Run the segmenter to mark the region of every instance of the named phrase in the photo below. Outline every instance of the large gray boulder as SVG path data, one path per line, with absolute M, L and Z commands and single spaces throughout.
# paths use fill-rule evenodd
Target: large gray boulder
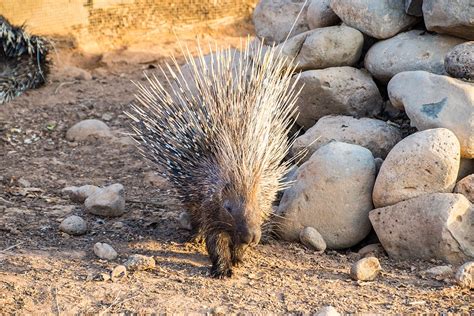
M 460 163 L 460 149 L 459 142 L 454 134 L 449 129 L 437 128 L 415 133 L 405 138 L 392 149 L 384 161 L 378 174 L 373 191 L 373 201 L 376 208 L 390 205 L 428 193 L 445 192 L 452 192 L 455 185 Z
M 406 14 L 405 9 L 405 5 L 403 0 L 331 0 L 331 7 L 336 14 L 340 17 L 342 21 L 348 25 L 353 27 L 370 36 L 379 39 L 384 39 L 392 37 L 398 33 L 405 30 L 418 21 L 418 18 Z
M 329 248 L 338 249 L 350 247 L 358 243 L 370 232 L 371 228 L 368 217 L 368 213 L 373 207 L 371 195 L 375 178 L 375 166 L 374 159 L 370 151 L 360 146 L 338 142 L 331 142 L 318 150 L 298 169 L 294 185 L 285 191 L 277 212 L 282 216 L 278 225 L 281 237 L 287 240 L 297 241 L 301 230 L 305 227 L 313 227 L 320 233 Z
M 379 239 L 389 256 L 396 259 L 439 259 L 454 264 L 460 264 L 474 256 L 474 207 L 463 195 L 448 193 L 435 193 L 424 195 L 386 207 L 376 209 L 370 212 L 370 220 Z
M 287 37 L 289 38 L 301 33 L 309 30 L 306 11 L 307 11 L 308 5 L 304 8 L 297 22 L 296 19 L 304 4 L 305 0 L 260 0 L 255 9 L 253 15 L 253 20 L 257 36 L 260 38 L 264 38 L 266 44 L 271 44 L 283 42 Z M 290 31 L 294 22 L 295 26 L 289 35 Z
M 471 41 L 458 45 L 448 52 L 445 58 L 445 63 L 444 63 L 446 71 L 450 76 L 461 79 L 474 81 L 474 41 Z
M 409 72 L 403 72 L 394 76 L 388 85 L 388 91 L 391 103 L 396 107 L 404 109 L 411 121 L 412 126 L 415 126 L 418 130 L 422 130 L 439 127 L 447 128 L 453 131 L 459 139 L 461 146 L 461 154 L 463 158 L 474 158 L 474 84 L 465 82 L 445 76 L 437 75 L 422 71 L 413 71 Z
M 291 150 L 292 155 L 296 155 L 303 150 L 307 149 L 307 154 L 302 158 L 301 163 L 307 161 L 315 151 L 333 140 L 362 146 L 370 150 L 374 157 L 378 157 L 385 158 L 389 152 L 402 138 L 400 129 L 383 121 L 369 118 L 356 118 L 349 116 L 325 116 L 318 120 L 316 124 L 295 140 Z
M 377 43 L 370 48 L 365 58 L 365 68 L 376 78 L 386 83 L 396 74 L 404 71 L 423 70 L 437 74 L 446 74 L 444 64 L 444 60 L 447 53 L 455 46 L 463 42 L 463 40 L 455 37 L 427 33 L 421 30 L 412 30 L 398 35 L 394 37 Z
M 339 18 L 330 7 L 330 0 L 311 0 L 307 12 L 307 18 L 306 18 L 309 28 L 312 29 L 324 27 L 331 26 L 338 24 L 340 20 Z
M 293 37 L 278 46 L 277 49 L 281 49 L 283 54 L 293 59 L 297 65 L 297 70 L 322 69 L 330 67 L 345 66 L 350 66 L 355 64 L 359 59 L 361 55 L 364 39 L 363 35 L 356 29 L 343 25 L 339 26 L 335 26 L 320 28 L 303 33 Z
M 434 31 L 439 33 L 448 34 L 470 40 L 474 40 L 474 6 L 471 0 L 424 0 L 423 5 L 423 14 L 426 27 L 429 31 Z
M 299 113 L 297 120 L 297 124 L 305 129 L 311 128 L 322 116 L 339 114 L 344 115 L 350 115 L 358 117 L 372 116 L 380 112 L 382 108 L 383 101 L 379 91 L 375 83 L 372 78 L 367 72 L 350 67 L 333 67 L 328 69 L 306 71 L 301 74 L 297 89 L 303 88 L 297 102 Z

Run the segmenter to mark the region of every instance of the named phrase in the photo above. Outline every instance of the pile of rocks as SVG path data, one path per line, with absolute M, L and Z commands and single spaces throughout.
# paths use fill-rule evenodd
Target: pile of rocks
M 354 247 L 374 229 L 383 247 L 390 257 L 399 258 L 439 259 L 458 265 L 474 258 L 474 111 L 474 62 L 474 35 L 474 8 L 470 1 L 426 0 L 261 0 L 253 13 L 257 36 L 297 61 L 302 92 L 297 104 L 300 113 L 296 123 L 305 131 L 295 142 L 291 154 L 307 150 L 297 170 L 291 177 L 295 181 L 293 186 L 285 191 L 278 209 L 280 234 L 286 240 L 300 240 L 318 250 Z M 409 122 L 412 128 L 398 124 L 398 118 Z

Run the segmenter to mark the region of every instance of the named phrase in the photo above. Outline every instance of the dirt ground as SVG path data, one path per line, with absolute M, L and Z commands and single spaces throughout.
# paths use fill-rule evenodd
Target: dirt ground
M 471 314 L 474 308 L 472 292 L 458 288 L 452 278 L 437 280 L 422 276 L 421 272 L 441 262 L 397 262 L 381 256 L 382 273 L 374 282 L 358 282 L 351 280 L 348 274 L 351 264 L 359 258 L 355 250 L 317 254 L 300 245 L 273 240 L 267 241 L 249 253 L 244 266 L 238 269 L 231 280 L 214 280 L 208 276 L 209 261 L 202 246 L 187 242 L 190 233 L 178 227 L 178 209 L 160 207 L 155 201 L 162 199 L 149 174 L 153 169 L 144 162 L 133 146 L 129 145 L 121 133 L 127 131 L 127 120 L 123 113 L 133 99 L 134 87 L 129 80 L 144 81 L 143 71 L 156 72 L 155 68 L 169 52 L 177 51 L 176 43 L 171 39 L 150 49 L 158 58 L 145 54 L 130 63 L 131 50 L 104 56 L 88 56 L 66 49 L 57 48 L 56 63 L 49 84 L 40 89 L 31 91 L 0 108 L 0 314 L 31 314 L 161 313 L 185 314 L 204 313 L 224 314 L 233 313 L 251 313 L 306 314 L 315 312 L 325 305 L 332 305 L 341 313 L 405 313 L 434 312 Z M 85 212 L 82 205 L 72 202 L 60 192 L 66 186 L 91 184 L 101 186 L 119 182 L 125 186 L 128 212 L 121 217 L 112 219 L 96 217 Z M 76 143 L 65 140 L 66 130 L 75 123 L 86 118 L 103 119 L 115 131 L 116 139 L 99 139 Z M 153 270 L 133 272 L 116 282 L 95 280 L 98 274 L 107 273 L 132 254 L 144 254 L 155 258 L 157 265 Z M 78 238 L 59 232 L 58 226 L 62 219 L 71 214 L 82 216 L 89 225 L 88 233 Z M 96 242 L 108 242 L 118 251 L 119 257 L 111 262 L 99 260 L 91 249 Z M 71 62 L 87 70 L 93 75 L 92 80 L 76 80 L 60 69 Z M 202 38 L 219 35 L 218 43 L 237 43 L 242 32 L 215 32 Z

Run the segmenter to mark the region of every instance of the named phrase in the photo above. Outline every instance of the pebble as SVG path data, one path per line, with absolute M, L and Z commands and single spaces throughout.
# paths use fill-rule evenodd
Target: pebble
M 420 273 L 424 275 L 438 279 L 442 279 L 451 276 L 454 272 L 451 266 L 447 265 L 444 265 L 440 266 L 435 266 Z
M 323 308 L 318 311 L 315 315 L 316 316 L 340 316 L 341 314 L 332 306 L 324 306 Z
M 381 267 L 378 259 L 374 257 L 368 257 L 360 260 L 355 263 L 351 268 L 350 275 L 355 280 L 366 281 L 370 281 L 374 280 L 381 271 Z
M 457 193 L 463 194 L 471 203 L 474 203 L 474 174 L 472 174 L 462 179 L 458 182 L 457 183 L 454 189 L 454 192 Z
M 123 265 L 118 265 L 112 270 L 110 276 L 113 282 L 115 282 L 123 278 L 127 275 L 127 270 L 125 266 Z
M 470 261 L 461 266 L 457 271 L 455 277 L 457 284 L 463 288 L 472 289 L 474 289 L 474 261 Z
M 116 259 L 118 255 L 116 251 L 110 245 L 106 243 L 101 243 L 99 242 L 94 245 L 93 250 L 96 256 L 102 259 L 107 260 L 112 260 Z
M 63 189 L 62 188 L 62 192 L 66 194 L 73 202 L 82 203 L 90 196 L 100 191 L 102 189 L 98 187 L 93 185 L 85 185 L 80 187 L 74 186 L 67 187 Z
M 322 236 L 321 235 L 315 228 L 311 227 L 305 227 L 301 232 L 299 237 L 302 244 L 311 249 L 313 249 L 319 252 L 324 252 L 326 248 L 326 244 Z
M 117 183 L 106 187 L 100 190 L 86 199 L 84 203 L 85 209 L 90 213 L 96 215 L 110 217 L 115 217 L 123 215 L 125 212 L 125 204 L 124 189 L 123 185 Z
M 112 133 L 109 127 L 103 122 L 99 120 L 95 119 L 87 119 L 79 122 L 74 125 L 67 131 L 66 135 L 66 139 L 70 141 L 82 141 L 92 137 L 104 138 L 105 137 L 113 137 Z
M 111 279 L 111 276 L 107 273 L 100 273 L 96 275 L 93 278 L 94 281 L 102 282 L 107 281 Z
M 184 211 L 179 214 L 178 222 L 180 228 L 188 230 L 192 230 L 191 219 L 189 213 L 185 211 Z
M 140 271 L 145 270 L 152 269 L 155 267 L 156 263 L 153 257 L 146 256 L 137 254 L 133 254 L 135 255 L 130 256 L 126 262 L 125 261 L 124 265 L 128 270 L 135 271 Z
M 75 215 L 71 215 L 63 220 L 59 226 L 59 228 L 61 231 L 66 233 L 70 235 L 82 235 L 86 233 L 87 229 L 87 224 L 84 219 L 80 217 Z
M 374 244 L 370 244 L 363 247 L 358 251 L 358 253 L 362 258 L 369 257 L 378 257 L 383 256 L 385 255 L 385 251 L 383 247 L 380 243 L 376 243 Z

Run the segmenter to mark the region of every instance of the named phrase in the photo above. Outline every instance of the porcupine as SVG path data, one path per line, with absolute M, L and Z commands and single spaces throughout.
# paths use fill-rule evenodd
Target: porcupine
M 241 262 L 246 249 L 259 243 L 262 225 L 269 217 L 277 192 L 287 185 L 282 179 L 291 166 L 291 161 L 283 161 L 295 137 L 287 137 L 294 123 L 296 98 L 299 92 L 295 88 L 296 80 L 292 75 L 294 68 L 291 61 L 281 55 L 281 51 L 275 48 L 264 50 L 263 42 L 253 49 L 248 40 L 240 53 L 231 49 L 217 49 L 206 59 L 201 51 L 196 59 L 188 52 L 184 56 L 190 68 L 191 79 L 187 81 L 176 60 L 161 71 L 165 81 L 173 89 L 167 89 L 156 77 L 148 78 L 147 85 L 137 84 L 138 92 L 128 115 L 132 120 L 133 136 L 139 143 L 139 148 L 144 156 L 164 169 L 163 175 L 174 185 L 176 195 L 189 212 L 192 224 L 203 235 L 212 266 L 210 275 L 220 278 L 232 276 L 232 266 Z
M 46 40 L 41 37 L 29 34 L 25 31 L 23 26 L 13 26 L 7 19 L 0 15 L 0 104 L 5 103 L 20 95 L 26 90 L 39 87 L 45 83 L 47 76 L 49 72 L 48 47 Z

